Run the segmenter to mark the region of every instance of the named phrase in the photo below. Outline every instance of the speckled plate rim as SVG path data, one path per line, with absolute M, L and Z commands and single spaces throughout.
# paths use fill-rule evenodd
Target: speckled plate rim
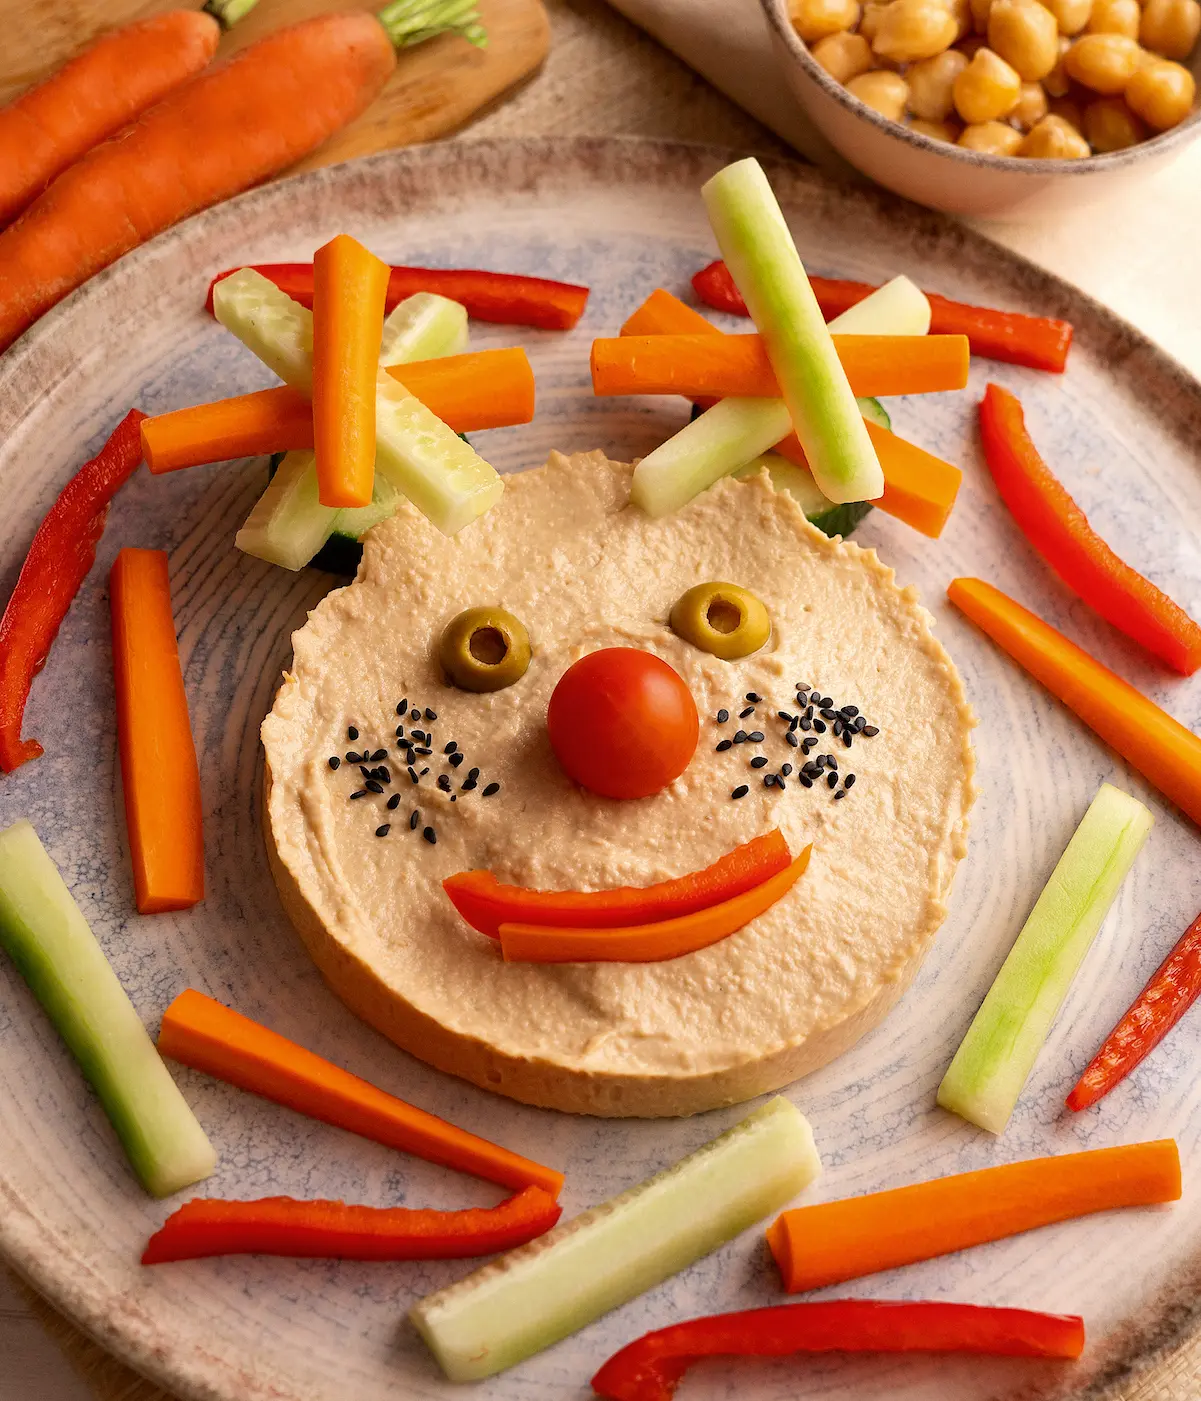
M 1054 160 L 995 155 L 965 148 L 920 133 L 887 118 L 856 97 L 821 67 L 789 22 L 787 11 L 788 0 L 760 0 L 766 19 L 787 48 L 822 91 L 848 111 L 898 142 L 939 155 L 965 166 L 1040 177 L 1053 176 L 1079 180 L 1118 170 L 1129 170 L 1149 159 L 1169 154 L 1201 135 L 1201 106 L 1176 127 L 1126 150 L 1091 156 L 1086 160 Z
M 0 357 L 0 436 L 28 409 L 18 398 L 8 403 L 6 391 L 24 368 L 32 367 L 57 344 L 71 343 L 71 322 L 95 301 L 113 294 L 135 295 L 148 267 L 187 247 L 213 226 L 292 207 L 298 199 L 319 201 L 343 183 L 389 176 L 399 170 L 432 181 L 467 143 L 480 156 L 520 149 L 526 169 L 568 168 L 611 175 L 623 183 L 642 183 L 669 165 L 700 180 L 705 169 L 740 153 L 708 145 L 633 137 L 540 137 L 436 143 L 386 152 L 275 182 L 185 221 L 107 269 L 68 297 Z M 806 191 L 833 183 L 847 199 L 866 202 L 906 242 L 935 239 L 967 254 L 986 256 L 1052 314 L 1072 319 L 1078 337 L 1105 339 L 1117 367 L 1134 360 L 1167 382 L 1175 402 L 1175 420 L 1166 426 L 1186 444 L 1201 439 L 1201 381 L 1129 323 L 1081 290 L 945 215 L 919 207 L 878 188 L 837 181 L 801 163 L 762 158 L 765 167 L 785 206 L 801 204 Z M 211 1367 L 194 1357 L 190 1367 L 173 1354 L 173 1339 L 139 1309 L 127 1309 L 117 1321 L 103 1310 L 72 1262 L 62 1257 L 34 1205 L 13 1195 L 0 1179 L 0 1258 L 87 1335 L 151 1380 L 193 1401 L 307 1401 L 303 1395 L 252 1378 L 229 1359 L 208 1353 Z M 1131 1334 L 1129 1349 L 1075 1396 L 1077 1401 L 1102 1401 L 1126 1380 L 1156 1364 L 1201 1324 L 1201 1260 L 1197 1260 L 1197 1293 L 1191 1305 L 1176 1305 L 1150 1328 Z

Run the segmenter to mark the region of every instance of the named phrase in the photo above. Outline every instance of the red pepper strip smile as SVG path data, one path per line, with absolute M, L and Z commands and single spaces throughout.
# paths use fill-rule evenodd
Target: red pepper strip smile
M 505 960 L 550 963 L 603 961 L 648 962 L 673 959 L 709 946 L 744 927 L 781 899 L 807 869 L 813 847 L 807 846 L 789 866 L 754 888 L 723 902 L 674 919 L 634 926 L 591 929 L 560 928 L 514 923 L 501 924 L 500 939 Z
M 334 1201 L 302 1201 L 282 1196 L 246 1202 L 196 1198 L 175 1211 L 151 1238 L 142 1257 L 143 1265 L 226 1254 L 267 1254 L 281 1256 L 385 1261 L 465 1258 L 502 1252 L 540 1236 L 556 1224 L 562 1210 L 546 1191 L 530 1186 L 496 1207 L 446 1211 L 431 1209 L 377 1208 Z
M 843 1300 L 780 1306 L 694 1319 L 645 1335 L 610 1358 L 591 1380 L 594 1392 L 613 1401 L 669 1401 L 689 1364 L 710 1356 L 774 1356 L 826 1352 L 931 1352 L 1076 1359 L 1084 1348 L 1084 1324 L 1080 1317 L 954 1303 Z
M 738 847 L 708 867 L 646 888 L 623 887 L 604 891 L 545 891 L 500 883 L 491 872 L 482 870 L 460 873 L 444 880 L 443 888 L 461 916 L 477 931 L 498 938 L 502 923 L 564 926 L 575 929 L 625 927 L 676 918 L 726 901 L 757 886 L 789 866 L 792 857 L 778 828 Z

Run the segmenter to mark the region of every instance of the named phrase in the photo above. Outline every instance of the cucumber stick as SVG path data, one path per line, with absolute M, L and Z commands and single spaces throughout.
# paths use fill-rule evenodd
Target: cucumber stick
M 821 1167 L 809 1124 L 790 1102 L 779 1096 L 680 1163 L 615 1198 L 588 1211 L 415 1305 L 409 1316 L 448 1377 L 457 1382 L 488 1377 L 545 1348 L 688 1266 L 782 1206 L 818 1176 Z
M 831 334 L 862 335 L 927 335 L 931 325 L 932 311 L 928 298 L 909 278 L 901 275 L 884 284 L 829 323 L 827 328 Z
M 1099 790 L 1030 914 L 951 1063 L 938 1091 L 938 1103 L 992 1133 L 1002 1133 L 1081 963 L 1092 944 L 1126 876 L 1152 828 L 1154 817 L 1140 801 L 1106 783 Z
M 313 319 L 311 311 L 290 297 L 262 274 L 250 268 L 243 268 L 218 282 L 213 290 L 213 309 L 216 320 L 233 334 L 284 382 L 307 397 L 311 397 L 312 379 Z
M 883 474 L 837 353 L 780 207 L 757 160 L 748 158 L 724 168 L 705 185 L 702 191 L 719 247 L 763 339 L 795 428 L 819 486 L 830 499 L 838 503 L 876 499 L 884 493 Z
M 161 1198 L 210 1176 L 217 1164 L 214 1150 L 176 1085 L 83 916 L 30 823 L 21 821 L 0 833 L 0 943 L 5 948 L 98 1095 L 139 1179 L 150 1193 Z
M 394 365 L 461 354 L 467 351 L 469 342 L 468 313 L 463 305 L 436 294 L 421 292 L 412 295 L 399 303 L 384 320 L 379 361 L 382 366 Z
M 814 526 L 828 536 L 846 537 L 873 509 L 871 503 L 863 502 L 838 505 L 830 502 L 819 489 L 807 468 L 775 453 L 767 453 L 756 459 L 733 475 L 741 480 L 761 470 L 767 469 L 774 491 L 790 494 Z

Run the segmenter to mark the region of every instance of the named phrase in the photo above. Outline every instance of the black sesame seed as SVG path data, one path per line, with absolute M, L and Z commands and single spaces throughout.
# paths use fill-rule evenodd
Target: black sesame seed
M 367 789 L 361 789 L 353 792 L 349 795 L 351 800 L 359 799 L 367 796 Z
M 879 733 L 879 728 L 872 725 L 866 725 L 861 733 L 864 737 L 871 738 L 876 737 Z
M 754 743 L 759 743 L 763 742 L 765 735 L 763 731 L 756 730 L 747 735 L 747 741 Z
M 415 785 L 419 783 L 419 777 L 414 767 L 411 765 L 407 767 L 407 771 L 412 783 Z
M 840 719 L 834 719 L 832 727 L 832 732 L 837 739 L 842 736 L 844 729 L 844 722 Z
M 846 748 L 851 748 L 853 743 L 853 737 L 851 731 L 845 729 L 841 737 Z
M 480 771 L 478 767 L 472 767 L 468 772 L 468 779 L 474 781 L 479 778 Z
M 834 794 L 834 800 L 836 801 L 841 799 L 846 796 L 846 790 L 842 789 Z
M 862 733 L 866 728 L 867 723 L 863 716 L 859 715 L 855 719 L 852 726 L 856 733 Z
M 411 815 L 409 822 L 410 830 L 416 830 L 420 822 L 420 814 L 419 810 L 414 810 Z
M 501 786 L 499 782 L 491 782 L 482 791 L 482 796 L 486 797 L 491 796 L 500 790 Z
M 425 841 L 432 845 L 436 844 L 437 839 L 435 830 L 432 827 L 428 826 L 423 829 L 422 835 Z
M 763 780 L 763 786 L 769 789 L 775 787 L 777 780 L 777 776 L 774 774 L 769 774 L 764 776 Z
M 833 708 L 833 701 L 831 697 L 825 696 L 820 699 L 820 706 L 827 708 Z
M 755 708 L 752 704 L 743 709 L 739 714 L 739 719 L 744 719 L 754 714 Z
M 836 788 L 839 780 L 836 772 L 831 771 L 827 775 L 826 781 L 829 788 L 832 789 Z
M 806 753 L 809 753 L 819 742 L 816 736 L 808 736 L 803 742 L 803 747 Z
M 745 694 L 745 700 L 752 703 L 758 703 L 763 699 L 758 693 L 752 691 Z
M 371 793 L 379 794 L 383 794 L 383 787 L 377 780 L 371 779 L 366 782 L 365 786 Z
M 777 710 L 777 718 L 789 723 L 793 718 L 789 712 L 782 710 Z
M 828 754 L 824 756 L 826 767 L 838 771 L 838 762 L 834 755 Z
M 791 716 L 789 723 L 789 728 L 790 732 L 795 730 L 798 726 L 800 722 L 800 716 Z
M 425 719 L 429 722 L 435 722 L 438 718 L 437 712 L 427 707 L 424 712 Z
M 776 787 L 782 791 L 786 790 L 786 783 L 782 774 L 776 774 Z
M 825 733 L 827 728 L 824 722 L 819 719 L 813 721 L 813 729 L 818 733 Z
M 737 744 L 746 742 L 748 737 L 747 732 L 741 729 L 734 734 L 732 743 Z
M 366 756 L 360 754 L 354 751 L 348 751 L 344 756 L 347 763 L 356 764 L 360 764 Z
M 423 777 L 431 771 L 427 765 L 420 770 L 420 776 Z
M 828 707 L 823 707 L 820 711 L 821 718 L 829 723 L 834 722 L 836 718 L 833 710 Z
M 797 775 L 798 781 L 804 788 L 811 789 L 813 786 L 813 779 L 803 772 Z
M 786 763 L 782 765 L 780 772 L 785 776 L 790 776 L 793 772 L 793 765 Z
M 408 706 L 407 699 L 401 699 L 403 700 L 396 705 L 396 715 L 403 718 L 407 712 Z
M 388 750 L 385 748 L 380 748 L 373 752 L 370 757 L 372 763 L 377 763 L 388 757 Z
M 451 795 L 450 801 L 453 803 L 457 802 L 457 795 Z
M 845 716 L 853 718 L 859 714 L 858 707 L 853 705 L 846 705 L 841 708 L 841 713 Z
M 385 823 L 375 829 L 375 836 L 378 838 L 382 838 L 387 836 L 391 829 L 391 824 Z
M 844 780 L 844 788 L 848 789 L 855 785 L 856 779 L 856 775 L 853 773 L 848 773 Z
M 412 752 L 422 756 L 428 756 L 432 755 L 432 748 L 425 746 L 415 747 Z
M 748 785 L 742 784 L 736 787 L 732 790 L 730 795 L 732 799 L 740 799 L 745 796 L 749 791 Z
M 729 721 L 730 715 L 729 709 L 724 708 L 720 708 L 716 715 L 716 723 L 723 724 Z
M 794 689 L 799 692 L 807 692 L 811 689 L 808 683 L 796 683 L 796 684 Z
M 421 718 L 421 712 L 416 708 L 412 708 L 409 714 L 410 720 L 414 723 L 418 722 Z
M 729 739 L 722 739 L 715 747 L 715 752 L 724 752 L 728 750 L 732 747 L 733 741 Z
M 399 740 L 404 741 L 404 726 L 397 726 L 395 732 L 395 737 Z
M 398 793 L 394 793 L 388 800 L 386 806 L 389 811 L 395 811 L 399 804 L 402 796 Z
M 805 716 L 799 717 L 798 724 L 799 728 L 804 731 L 809 731 L 812 727 L 812 723 L 809 717 Z
M 786 741 L 790 746 L 795 748 L 798 747 L 800 742 L 797 737 L 796 734 L 791 731 L 785 736 Z
M 335 755 L 330 757 L 327 762 L 330 769 L 335 771 L 340 767 L 341 761 L 339 757 Z
M 347 734 L 349 741 L 356 741 L 359 737 L 359 730 L 353 725 L 348 727 Z
M 450 756 L 448 761 L 451 767 L 458 768 L 464 760 L 465 756 L 461 753 L 456 752 Z
M 750 767 L 754 769 L 764 768 L 768 762 L 766 756 L 757 756 L 750 761 Z
M 443 753 L 446 755 L 452 755 L 458 748 L 457 742 L 452 740 L 444 748 Z
M 449 793 L 451 790 L 451 781 L 449 776 L 445 773 L 440 775 L 437 780 L 437 787 L 442 791 Z
M 815 761 L 808 761 L 802 768 L 802 773 L 807 776 L 814 778 L 820 776 L 823 766 L 819 763 Z
M 362 777 L 366 779 L 374 777 L 374 770 L 366 765 L 359 765 L 359 770 Z
M 470 777 L 461 785 L 461 791 L 473 791 L 478 785 L 478 780 Z

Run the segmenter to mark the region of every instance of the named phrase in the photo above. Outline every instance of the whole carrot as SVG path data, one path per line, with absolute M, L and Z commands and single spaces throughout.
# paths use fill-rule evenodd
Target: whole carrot
M 220 0 L 211 0 L 205 11 L 173 10 L 124 27 L 104 37 L 0 111 L 0 226 L 10 222 L 70 165 L 206 66 L 215 53 L 226 18 Z M 250 7 L 241 5 L 237 17 Z
M 182 87 L 68 169 L 0 237 L 0 352 L 68 293 L 128 251 L 182 219 L 253 186 L 292 165 L 365 110 L 395 69 L 396 51 L 449 28 L 480 44 L 484 40 L 468 0 L 398 0 L 377 16 L 362 12 L 322 15 L 266 37 Z

